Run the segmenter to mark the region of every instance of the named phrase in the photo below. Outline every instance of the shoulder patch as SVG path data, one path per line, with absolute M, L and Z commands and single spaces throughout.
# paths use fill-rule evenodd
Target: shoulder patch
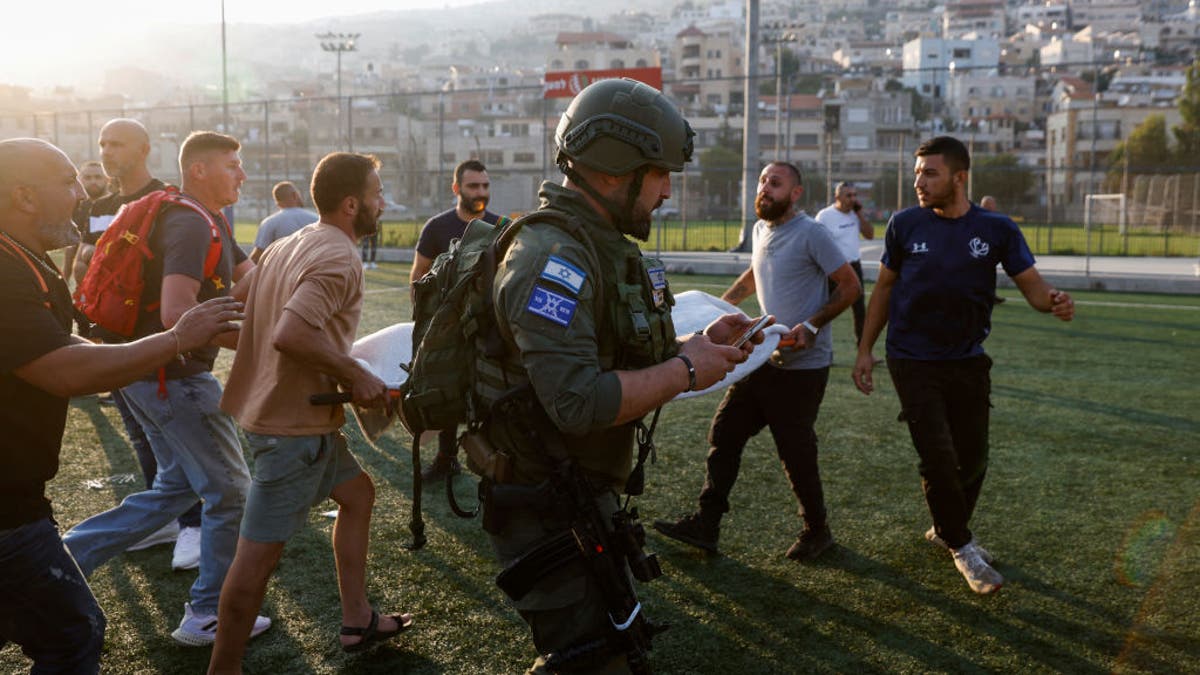
M 665 268 L 660 266 L 650 267 L 647 271 L 653 289 L 660 290 L 664 289 L 667 285 Z
M 540 286 L 535 285 L 526 308 L 527 312 L 546 318 L 552 322 L 564 327 L 568 326 L 573 318 L 578 304 L 577 300 L 568 297 L 548 290 Z
M 551 281 L 578 295 L 582 288 L 587 276 L 585 272 L 564 259 L 552 255 L 548 259 L 539 277 Z

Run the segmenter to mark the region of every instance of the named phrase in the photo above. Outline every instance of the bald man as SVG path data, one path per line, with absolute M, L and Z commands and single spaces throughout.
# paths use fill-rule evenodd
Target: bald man
M 117 388 L 187 352 L 204 346 L 220 333 L 236 329 L 234 321 L 242 319 L 239 302 L 224 297 L 196 307 L 167 331 L 122 345 L 97 345 L 71 334 L 72 305 L 67 285 L 47 252 L 78 242 L 79 236 L 70 216 L 84 194 L 71 161 L 57 147 L 37 139 L 0 140 L 0 316 L 21 330 L 0 331 L 0 478 L 0 643 L 14 641 L 33 662 L 33 672 L 98 673 L 106 620 L 77 565 L 62 544 L 44 488 L 57 472 L 69 397 Z
M 118 189 L 94 201 L 90 209 L 88 223 L 73 272 L 78 284 L 83 278 L 94 251 L 94 246 L 122 206 L 166 187 L 164 182 L 151 176 L 147 164 L 151 149 L 149 133 L 140 121 L 127 118 L 109 120 L 102 128 L 98 140 L 103 171 L 119 185 Z M 173 542 L 172 569 L 197 569 L 201 552 L 200 533 L 202 505 L 198 500 L 190 509 L 173 522 L 130 547 L 134 551 Z M 159 466 L 144 430 L 121 391 L 112 391 L 112 399 L 120 414 L 124 428 L 137 457 L 146 489 L 151 489 Z M 107 342 L 121 342 L 124 338 L 96 328 L 91 337 Z
M 316 213 L 303 208 L 303 198 L 294 184 L 289 181 L 283 181 L 276 184 L 272 191 L 273 198 L 279 210 L 262 221 L 257 232 L 253 248 L 249 256 L 252 261 L 257 263 L 268 246 L 275 241 L 290 235 L 307 225 L 317 222 L 319 218 Z

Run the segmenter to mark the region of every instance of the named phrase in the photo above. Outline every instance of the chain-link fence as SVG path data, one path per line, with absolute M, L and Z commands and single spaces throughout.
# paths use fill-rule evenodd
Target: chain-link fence
M 541 181 L 562 179 L 554 163 L 553 132 L 569 99 L 544 99 L 539 83 L 506 84 L 487 80 L 484 86 L 443 91 L 321 97 L 222 104 L 202 103 L 159 107 L 0 114 L 0 137 L 35 136 L 54 142 L 78 162 L 98 157 L 96 142 L 102 124 L 116 116 L 140 119 L 152 137 L 151 174 L 169 181 L 178 181 L 177 147 L 192 129 L 222 130 L 239 138 L 248 178 L 235 211 L 238 222 L 255 223 L 272 211 L 271 186 L 282 179 L 306 186 L 317 161 L 331 150 L 350 150 L 378 155 L 389 204 L 383 246 L 412 246 L 423 220 L 454 205 L 450 187 L 454 166 L 466 159 L 479 159 L 489 168 L 493 211 L 514 215 L 534 208 Z M 975 201 L 989 193 L 1024 229 L 1036 252 L 1125 255 L 1197 255 L 1200 251 L 1200 175 L 1195 168 L 1174 174 L 1124 166 L 1117 180 L 1107 164 L 1107 153 L 1120 139 L 1113 129 L 1096 126 L 1098 144 L 1083 127 L 1074 130 L 1071 145 L 1031 141 L 1022 124 L 992 125 L 974 122 L 950 133 L 969 143 L 974 161 L 968 190 Z M 820 98 L 812 94 L 760 98 L 758 167 L 775 158 L 794 162 L 805 175 L 804 208 L 811 214 L 830 203 L 834 184 L 843 180 L 855 182 L 870 219 L 881 227 L 895 209 L 916 205 L 912 186 L 913 150 L 946 121 L 929 119 L 907 90 L 867 88 Z M 666 81 L 663 88 L 680 103 L 697 133 L 695 161 L 673 179 L 673 198 L 660 209 L 649 245 L 667 250 L 729 250 L 741 239 L 742 152 L 741 77 Z M 1086 195 L 1106 192 L 1127 194 L 1124 226 L 1111 214 L 1085 224 Z M 706 93 L 719 84 L 722 94 Z

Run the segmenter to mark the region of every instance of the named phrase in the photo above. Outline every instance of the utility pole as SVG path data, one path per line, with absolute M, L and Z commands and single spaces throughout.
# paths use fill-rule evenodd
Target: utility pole
M 745 48 L 744 111 L 743 151 L 742 229 L 740 241 L 734 250 L 740 252 L 749 252 L 752 242 L 752 229 L 756 218 L 754 206 L 759 168 L 759 145 L 757 97 L 759 0 L 746 0 L 747 16 Z
M 336 53 L 336 107 L 336 124 L 338 147 L 342 146 L 347 140 L 342 136 L 341 121 L 342 93 L 342 70 L 341 65 L 343 53 L 357 51 L 356 41 L 362 35 L 358 33 L 341 33 L 328 32 L 316 35 L 320 42 L 323 51 Z
M 230 131 L 229 105 L 227 72 L 226 26 L 225 11 L 225 1 L 221 0 L 221 43 L 222 65 L 222 83 L 223 105 L 223 132 L 229 135 Z

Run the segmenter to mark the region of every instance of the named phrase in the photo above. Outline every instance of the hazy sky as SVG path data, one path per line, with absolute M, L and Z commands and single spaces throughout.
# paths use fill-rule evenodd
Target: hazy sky
M 4 30 L 0 40 L 0 83 L 47 84 L 46 78 L 58 78 L 65 64 L 77 59 L 78 48 L 98 36 L 137 33 L 140 29 L 153 30 L 153 26 L 165 22 L 178 22 L 218 24 L 221 16 L 221 0 L 2 0 Z M 226 23 L 291 23 L 336 16 L 346 16 L 384 10 L 433 9 L 478 4 L 480 0 L 225 0 Z

